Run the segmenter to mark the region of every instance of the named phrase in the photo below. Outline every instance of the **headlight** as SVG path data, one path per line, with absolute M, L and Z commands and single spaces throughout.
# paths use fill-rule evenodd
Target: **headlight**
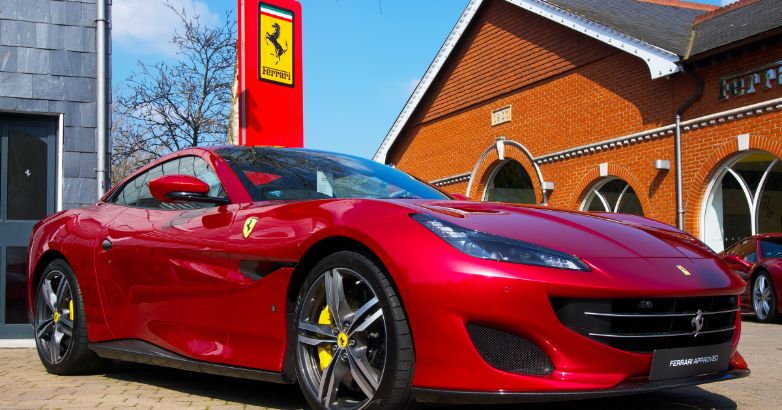
M 511 239 L 465 228 L 428 215 L 414 213 L 411 217 L 454 247 L 467 254 L 478 258 L 530 265 L 582 271 L 587 271 L 591 270 L 585 263 L 573 256 L 561 252 L 525 242 Z

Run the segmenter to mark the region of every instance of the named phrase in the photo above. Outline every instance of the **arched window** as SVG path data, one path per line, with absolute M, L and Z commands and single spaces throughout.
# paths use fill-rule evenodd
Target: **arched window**
M 581 206 L 581 211 L 612 212 L 626 213 L 643 216 L 643 212 L 639 198 L 633 189 L 628 183 L 621 179 L 613 177 L 609 177 L 600 180 L 591 187 Z
M 514 160 L 507 160 L 505 163 L 501 164 L 494 174 L 489 182 L 484 200 L 490 201 L 516 203 L 533 204 L 537 201 L 531 179 L 529 175 L 520 163 Z
M 721 166 L 714 175 L 709 188 L 701 221 L 702 238 L 714 251 L 721 251 L 733 243 L 753 234 L 782 231 L 782 163 L 774 155 L 764 152 L 754 152 L 741 156 Z

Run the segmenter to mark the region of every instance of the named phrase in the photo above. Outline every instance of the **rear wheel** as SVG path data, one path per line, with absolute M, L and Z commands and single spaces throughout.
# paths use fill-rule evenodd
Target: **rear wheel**
M 301 289 L 296 306 L 294 330 L 296 343 L 296 370 L 299 383 L 306 398 L 312 407 L 326 409 L 405 408 L 413 405 L 409 389 L 413 367 L 412 341 L 406 318 L 395 290 L 377 264 L 362 255 L 352 252 L 338 252 L 326 258 L 313 268 Z
M 35 339 L 38 353 L 44 367 L 51 373 L 62 375 L 94 372 L 105 369 L 110 361 L 100 358 L 88 349 L 86 321 L 80 288 L 73 272 L 69 265 L 63 260 L 54 260 L 45 268 L 36 288 L 34 318 Z
M 762 272 L 756 276 L 753 283 L 752 294 L 753 307 L 757 320 L 764 323 L 768 323 L 775 322 L 780 318 L 777 309 L 777 299 L 773 282 L 770 276 L 767 272 Z

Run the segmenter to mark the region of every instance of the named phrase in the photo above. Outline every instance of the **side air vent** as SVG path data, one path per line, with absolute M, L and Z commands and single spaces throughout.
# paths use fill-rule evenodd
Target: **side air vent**
M 496 329 L 469 322 L 466 327 L 474 345 L 483 359 L 491 366 L 500 370 L 523 375 L 531 375 L 542 376 L 551 374 L 554 368 L 552 363 L 546 354 L 532 342 L 522 337 Z

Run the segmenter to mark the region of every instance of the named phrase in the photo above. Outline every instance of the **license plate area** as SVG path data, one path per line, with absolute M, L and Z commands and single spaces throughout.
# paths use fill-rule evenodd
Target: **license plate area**
M 654 351 L 650 373 L 649 377 L 650 381 L 663 380 L 682 378 L 723 371 L 728 369 L 732 347 L 731 343 L 722 343 L 724 344 L 671 349 L 659 349 Z

